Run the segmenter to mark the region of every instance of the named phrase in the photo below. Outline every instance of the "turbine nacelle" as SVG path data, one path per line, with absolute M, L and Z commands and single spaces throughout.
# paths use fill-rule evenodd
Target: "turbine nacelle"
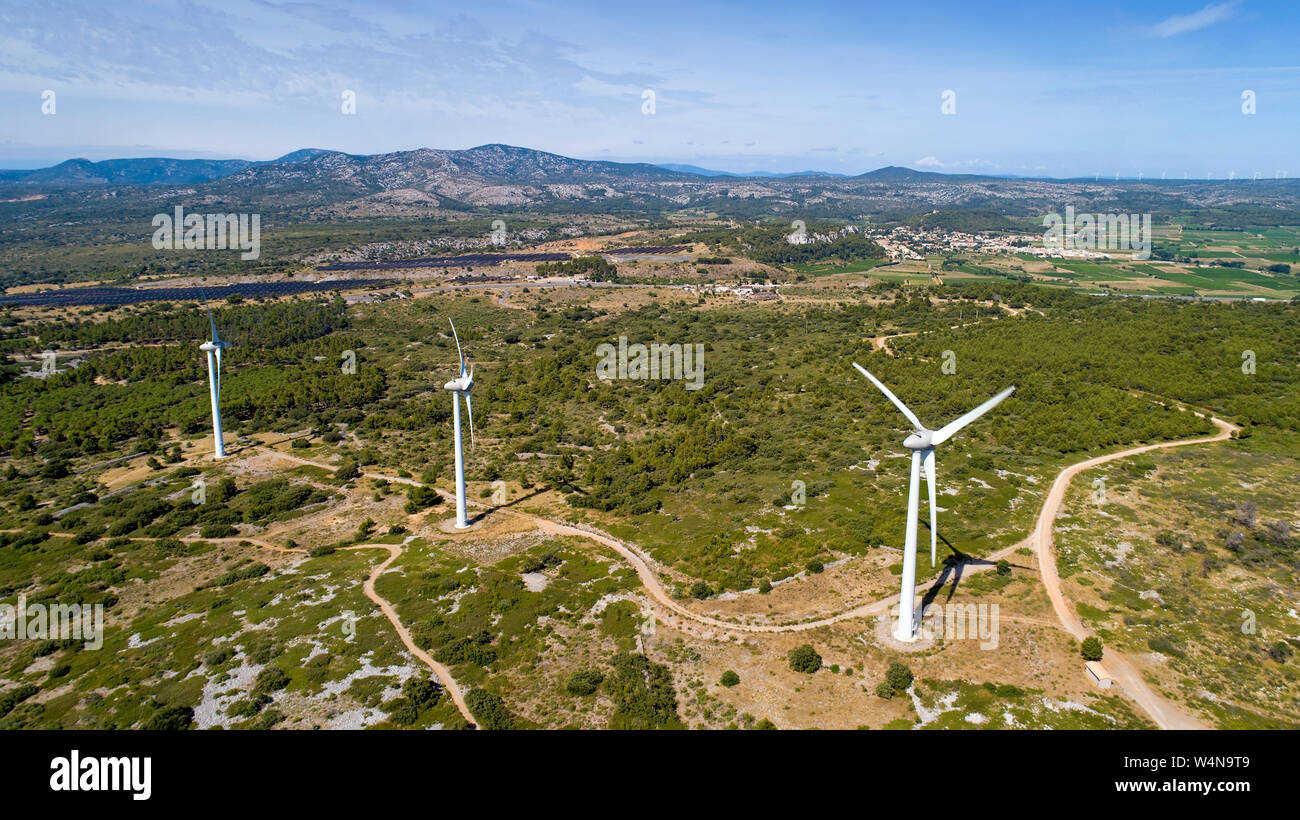
M 222 349 L 229 348 L 231 344 L 227 342 L 217 339 L 219 340 L 201 342 L 200 349 L 207 352 L 217 351 Z
M 459 376 L 449 381 L 444 385 L 444 389 L 455 392 L 467 393 L 472 389 L 473 383 L 472 373 Z
M 934 447 L 933 436 L 933 431 L 926 429 L 914 431 L 903 442 L 904 447 L 911 450 L 925 450 Z

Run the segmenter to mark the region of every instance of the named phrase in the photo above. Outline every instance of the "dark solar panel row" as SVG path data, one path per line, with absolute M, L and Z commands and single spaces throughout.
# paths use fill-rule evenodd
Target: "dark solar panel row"
M 469 254 L 454 256 L 430 257 L 396 260 L 357 262 L 341 262 L 318 266 L 315 270 L 322 271 L 404 269 L 411 268 L 429 268 L 467 266 L 494 266 L 509 262 L 551 262 L 566 261 L 572 258 L 568 253 L 521 253 L 519 254 Z
M 663 245 L 661 246 L 635 246 L 615 248 L 601 251 L 602 254 L 611 255 L 646 254 L 667 254 L 678 253 L 689 249 L 689 245 Z
M 374 286 L 391 286 L 399 284 L 400 280 L 386 279 L 311 281 L 285 281 L 242 283 L 196 287 L 124 288 L 92 287 L 8 295 L 0 295 L 0 304 L 10 304 L 22 307 L 66 307 L 100 305 L 115 306 L 161 301 L 219 300 L 234 294 L 249 298 L 274 297 L 305 293 L 368 288 Z

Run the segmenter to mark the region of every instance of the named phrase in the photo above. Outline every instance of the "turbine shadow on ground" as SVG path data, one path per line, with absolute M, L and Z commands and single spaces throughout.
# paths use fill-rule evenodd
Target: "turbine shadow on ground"
M 545 489 L 538 488 L 529 493 L 504 504 L 490 506 L 484 509 L 469 519 L 469 524 L 474 524 L 480 522 L 493 513 L 500 510 L 508 509 L 522 502 L 530 499 L 545 492 Z
M 964 553 L 952 546 L 950 542 L 940 536 L 946 545 L 953 550 L 953 555 L 945 557 L 943 561 L 944 569 L 924 595 L 922 603 L 923 608 L 929 606 L 948 583 L 951 576 L 952 581 L 945 602 L 950 601 L 955 594 L 964 574 L 964 570 L 967 565 L 978 566 L 990 566 L 996 563 L 986 559 L 974 557 Z

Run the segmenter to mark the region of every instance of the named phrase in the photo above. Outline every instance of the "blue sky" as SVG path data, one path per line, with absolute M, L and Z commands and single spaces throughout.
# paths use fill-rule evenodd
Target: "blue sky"
M 854 174 L 891 164 L 938 171 L 1055 176 L 1300 176 L 1300 3 L 1257 0 L 1052 3 L 706 3 L 547 3 L 504 0 L 470 5 L 390 0 L 352 3 L 229 0 L 221 4 L 61 2 L 58 9 L 24 0 L 0 2 L 0 167 L 37 167 L 72 157 L 175 156 L 271 158 L 305 146 L 368 154 L 421 147 L 462 148 L 498 141 L 584 158 L 686 163 L 732 171 L 817 169 Z M 340 113 L 343 91 L 356 93 L 356 114 Z M 41 113 L 45 90 L 55 91 L 55 114 Z M 1255 114 L 1243 114 L 1242 93 L 1254 91 Z M 955 115 L 942 113 L 943 94 L 955 92 Z M 654 91 L 654 114 L 643 113 L 645 91 Z

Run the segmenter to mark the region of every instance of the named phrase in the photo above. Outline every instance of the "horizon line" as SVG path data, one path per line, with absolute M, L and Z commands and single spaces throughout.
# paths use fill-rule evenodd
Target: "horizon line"
M 951 171 L 916 168 L 905 164 L 890 163 L 858 173 L 809 169 L 798 171 L 778 171 L 759 169 L 743 172 L 727 171 L 683 161 L 662 161 L 596 158 L 573 156 L 546 150 L 497 142 L 489 142 L 467 148 L 432 148 L 428 146 L 371 153 L 356 153 L 330 148 L 301 147 L 267 159 L 255 159 L 237 156 L 172 156 L 164 153 L 144 155 L 114 156 L 96 160 L 83 156 L 75 156 L 44 165 L 16 165 L 8 164 L 23 161 L 0 158 L 0 172 L 48 170 L 70 162 L 84 161 L 92 164 L 139 160 L 165 160 L 181 162 L 220 162 L 241 161 L 253 164 L 270 164 L 293 154 L 306 151 L 341 154 L 352 157 L 366 158 L 424 151 L 459 153 L 493 147 L 501 147 L 547 154 L 577 161 L 629 166 L 648 166 L 706 178 L 728 177 L 740 179 L 757 179 L 774 177 L 825 176 L 850 179 L 869 175 L 883 170 L 900 169 L 919 174 L 947 177 L 975 177 L 987 179 L 1010 179 L 1064 182 L 1087 181 L 1087 175 L 1059 176 L 1006 173 L 995 174 L 970 171 Z M 1295 179 L 1286 175 L 1235 176 L 1211 177 L 1153 177 L 1139 171 L 1138 175 L 1093 174 L 1093 183 L 1140 182 L 1194 182 L 1279 181 Z M 687 171 L 680 168 L 695 168 L 699 171 Z

